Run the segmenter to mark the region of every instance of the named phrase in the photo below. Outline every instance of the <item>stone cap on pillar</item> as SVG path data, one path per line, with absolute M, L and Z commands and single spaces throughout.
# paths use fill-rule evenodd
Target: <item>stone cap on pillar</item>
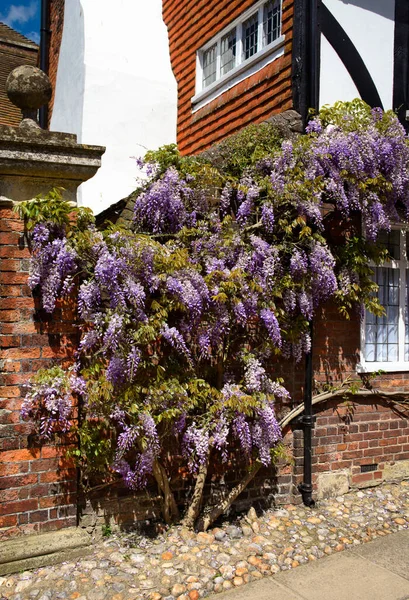
M 7 79 L 6 89 L 11 101 L 22 109 L 23 119 L 19 127 L 0 126 L 0 203 L 16 202 L 31 199 L 40 194 L 45 194 L 55 187 L 64 188 L 63 197 L 76 203 L 76 195 L 78 186 L 92 177 L 101 165 L 101 157 L 105 151 L 105 147 L 90 145 L 78 144 L 76 135 L 72 134 L 46 131 L 40 128 L 36 121 L 37 110 L 48 101 L 51 89 L 48 78 L 41 70 L 29 65 L 15 68 Z

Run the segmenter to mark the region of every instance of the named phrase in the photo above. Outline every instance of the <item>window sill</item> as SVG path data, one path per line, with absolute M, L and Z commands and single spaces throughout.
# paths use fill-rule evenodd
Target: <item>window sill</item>
M 271 44 L 263 49 L 252 57 L 236 67 L 228 73 L 198 93 L 191 99 L 192 107 L 192 112 L 195 112 L 243 80 L 257 72 L 276 59 L 284 54 L 284 48 L 285 36 L 282 35 Z
M 377 371 L 392 372 L 398 372 L 409 371 L 409 362 L 374 362 L 362 363 L 362 362 L 357 364 L 356 369 L 357 373 L 372 373 Z

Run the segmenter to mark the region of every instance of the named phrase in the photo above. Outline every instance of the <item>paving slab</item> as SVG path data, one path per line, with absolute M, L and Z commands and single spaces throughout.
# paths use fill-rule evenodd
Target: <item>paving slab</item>
M 239 588 L 235 588 L 216 596 L 212 596 L 212 600 L 296 600 L 305 600 L 305 597 L 283 585 L 279 584 L 275 579 L 270 577 L 271 578 L 264 579 L 251 583 Z
M 307 600 L 406 600 L 409 596 L 409 583 L 407 579 L 352 552 L 343 552 L 288 572 L 278 574 L 275 578 L 276 582 L 280 583 Z M 409 557 L 406 558 L 409 564 Z M 258 594 L 253 597 L 258 598 Z M 272 594 L 271 599 L 275 598 Z
M 369 544 L 362 545 L 351 551 L 355 554 L 387 569 L 395 573 L 408 580 L 409 580 L 409 531 L 405 530 L 394 534 L 374 541 Z

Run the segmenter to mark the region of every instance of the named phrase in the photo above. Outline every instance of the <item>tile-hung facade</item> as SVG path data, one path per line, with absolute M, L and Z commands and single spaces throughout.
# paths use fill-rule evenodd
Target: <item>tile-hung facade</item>
M 168 27 L 172 66 L 178 85 L 178 143 L 183 153 L 197 153 L 251 122 L 259 122 L 273 114 L 293 107 L 304 116 L 310 107 L 361 97 L 371 105 L 397 109 L 403 122 L 409 104 L 408 91 L 409 6 L 405 0 L 390 0 L 369 2 L 365 0 L 258 0 L 233 1 L 223 0 L 163 0 L 163 17 Z
M 168 27 L 172 66 L 178 85 L 178 144 L 183 153 L 197 153 L 249 123 L 263 120 L 275 112 L 280 112 L 292 107 L 291 84 L 291 59 L 293 19 L 293 0 L 281 0 L 277 2 L 231 1 L 221 1 L 163 0 L 163 16 Z
M 403 125 L 407 128 L 409 121 L 409 3 L 405 0 L 251 0 L 242 2 L 229 0 L 163 0 L 163 16 L 168 27 L 172 65 L 178 85 L 178 144 L 183 154 L 199 153 L 251 123 L 258 122 L 289 109 L 299 111 L 305 124 L 309 108 L 317 109 L 322 105 L 360 97 L 372 106 L 396 110 Z M 364 378 L 381 370 L 384 374 L 374 379 L 377 389 L 409 392 L 409 310 L 408 306 L 409 270 L 409 236 L 405 227 L 397 225 L 384 240 L 393 258 L 386 266 L 375 268 L 374 277 L 379 287 L 379 298 L 386 311 L 382 318 L 367 314 L 362 322 L 358 316 L 346 323 L 332 306 L 325 306 L 315 324 L 313 363 L 315 381 L 335 383 L 349 376 Z M 353 418 L 338 399 L 315 406 L 316 425 L 313 445 L 313 482 L 324 489 L 333 472 L 343 472 L 349 485 L 372 485 L 400 469 L 409 476 L 409 431 L 406 413 L 399 415 L 378 398 L 362 396 L 355 404 Z M 295 403 L 302 401 L 303 376 L 294 371 L 288 379 Z M 297 442 L 298 432 L 294 432 L 295 484 L 302 476 L 302 451 Z

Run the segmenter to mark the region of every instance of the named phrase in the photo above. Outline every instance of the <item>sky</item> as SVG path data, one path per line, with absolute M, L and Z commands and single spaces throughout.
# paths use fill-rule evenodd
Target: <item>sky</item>
M 40 4 L 40 0 L 0 0 L 0 21 L 6 24 L 37 43 L 39 43 L 40 37 L 40 15 L 41 9 Z

